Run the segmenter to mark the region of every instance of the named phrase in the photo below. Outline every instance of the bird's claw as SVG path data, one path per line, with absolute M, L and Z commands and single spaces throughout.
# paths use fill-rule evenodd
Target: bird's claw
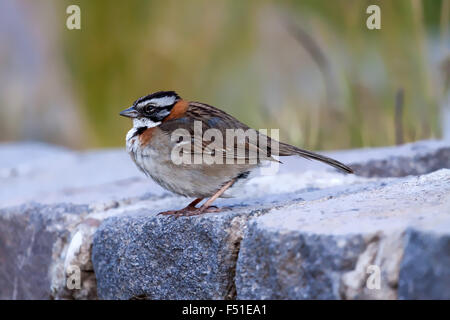
M 158 215 L 162 215 L 173 216 L 176 218 L 181 217 L 186 217 L 200 215 L 206 213 L 220 212 L 222 210 L 215 206 L 210 206 L 208 207 L 202 207 L 198 208 L 194 207 L 188 207 L 178 210 L 165 211 L 163 212 L 158 213 Z

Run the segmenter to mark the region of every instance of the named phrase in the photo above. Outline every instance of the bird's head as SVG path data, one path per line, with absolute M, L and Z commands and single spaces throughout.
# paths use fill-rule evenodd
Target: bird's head
M 154 127 L 160 124 L 170 113 L 175 104 L 181 99 L 175 91 L 159 91 L 142 97 L 135 101 L 131 107 L 120 112 L 121 116 L 132 118 L 135 127 Z

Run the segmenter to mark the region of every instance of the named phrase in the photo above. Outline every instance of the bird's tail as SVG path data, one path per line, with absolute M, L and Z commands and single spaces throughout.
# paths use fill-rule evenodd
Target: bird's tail
M 285 143 L 279 142 L 279 155 L 282 156 L 298 155 L 305 158 L 310 159 L 317 160 L 327 164 L 345 172 L 349 173 L 353 173 L 353 170 L 349 167 L 338 161 L 328 157 L 309 151 L 301 149 L 291 145 Z

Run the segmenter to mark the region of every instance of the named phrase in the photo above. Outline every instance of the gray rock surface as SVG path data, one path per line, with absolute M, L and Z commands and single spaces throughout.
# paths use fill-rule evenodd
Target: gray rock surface
M 450 170 L 443 169 L 431 174 L 388 182 L 380 188 L 341 195 L 336 197 L 294 204 L 271 210 L 262 216 L 251 220 L 242 242 L 237 263 L 236 276 L 237 297 L 243 299 L 323 299 L 397 298 L 397 286 L 401 297 L 431 297 L 443 299 L 450 299 L 449 257 L 450 253 L 448 238 L 450 231 Z M 380 289 L 367 288 L 369 265 L 380 269 Z
M 398 295 L 399 299 L 450 299 L 450 237 L 449 233 L 450 225 L 448 222 L 441 226 L 447 230 L 442 230 L 445 234 L 421 230 L 412 229 L 408 230 L 405 239 L 406 241 L 404 253 L 400 268 Z M 450 212 L 450 205 L 446 210 Z
M 56 297 L 52 291 L 52 285 L 56 284 L 64 286 L 66 281 L 65 275 L 55 269 L 60 262 L 61 257 L 65 255 L 65 243 L 71 239 L 71 227 L 79 222 L 88 211 L 87 206 L 73 205 L 52 205 L 28 204 L 1 210 L 0 215 L 0 299 L 47 299 Z M 83 293 L 90 284 L 89 277 L 93 275 L 92 267 L 83 274 L 83 288 L 73 292 L 76 296 L 85 295 L 86 299 L 95 296 L 95 288 L 88 294 Z M 65 298 L 72 297 L 71 293 L 64 295 Z M 56 295 L 62 295 L 58 291 Z
M 110 150 L 75 152 L 62 148 L 40 143 L 20 143 L 18 144 L 0 144 L 0 207 L 18 205 L 28 201 L 34 201 L 48 204 L 61 202 L 83 204 L 89 204 L 121 200 L 127 197 L 140 196 L 146 193 L 153 194 L 164 194 L 163 190 L 140 175 L 124 150 Z
M 450 146 L 449 142 L 433 140 L 428 140 L 397 146 L 380 148 L 362 149 L 350 151 L 345 151 L 341 159 L 348 162 L 354 170 L 356 174 L 367 177 L 401 177 L 411 175 L 419 175 L 432 172 L 442 168 L 450 168 Z
M 95 234 L 92 258 L 98 283 L 98 293 L 100 298 L 105 299 L 230 299 L 235 297 L 234 277 L 236 260 L 244 226 L 248 218 L 260 212 L 257 210 L 244 213 L 238 209 L 218 215 L 187 218 L 162 217 L 150 212 L 142 211 L 137 215 L 106 219 Z
M 394 298 L 404 299 L 415 298 L 448 297 L 448 249 L 449 224 L 448 219 L 449 170 L 442 170 L 418 177 L 397 177 L 412 174 L 424 174 L 448 165 L 448 145 L 438 141 L 424 141 L 405 146 L 332 152 L 328 154 L 346 163 L 352 163 L 360 175 L 344 175 L 318 163 L 291 157 L 285 158 L 277 175 L 253 177 L 235 198 L 218 200 L 216 205 L 230 207 L 225 212 L 196 217 L 174 219 L 155 215 L 160 211 L 183 207 L 190 200 L 170 194 L 140 174 L 123 149 L 79 152 L 40 143 L 0 144 L 0 298 L 49 299 L 93 299 L 98 297 L 108 299 L 160 299 L 164 298 L 193 299 L 273 298 L 286 299 L 309 298 L 337 299 Z M 366 288 L 369 275 L 366 270 L 373 265 L 379 266 L 381 273 L 381 290 Z M 81 285 L 79 289 L 68 288 L 72 268 L 80 270 Z

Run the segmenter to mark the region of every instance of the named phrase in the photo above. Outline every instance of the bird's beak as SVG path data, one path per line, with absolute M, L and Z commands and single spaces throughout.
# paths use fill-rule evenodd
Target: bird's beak
M 120 112 L 120 115 L 125 117 L 134 118 L 138 117 L 138 113 L 136 109 L 133 106 Z

